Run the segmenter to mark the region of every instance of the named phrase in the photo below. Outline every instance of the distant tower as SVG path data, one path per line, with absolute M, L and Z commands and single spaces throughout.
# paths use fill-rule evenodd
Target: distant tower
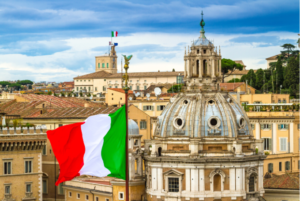
M 201 89 L 205 86 L 211 88 L 217 88 L 217 83 L 221 81 L 221 53 L 218 54 L 216 49 L 213 43 L 206 38 L 204 29 L 205 23 L 203 19 L 203 12 L 201 12 L 202 18 L 200 23 L 201 29 L 199 38 L 195 41 L 192 42 L 192 46 L 188 49 L 188 53 L 184 56 L 185 70 L 184 68 L 185 80 L 187 85 L 187 89 L 195 88 L 196 87 Z
M 115 46 L 111 46 L 111 50 L 109 54 L 102 55 L 100 56 L 96 56 L 95 59 L 95 72 L 100 71 L 105 71 L 109 73 L 117 73 L 117 55 L 115 50 Z

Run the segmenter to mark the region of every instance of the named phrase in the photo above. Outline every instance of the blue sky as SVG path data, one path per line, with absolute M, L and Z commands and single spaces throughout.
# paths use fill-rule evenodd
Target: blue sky
M 121 54 L 133 54 L 130 71 L 169 71 L 173 69 L 183 70 L 183 55 L 185 47 L 199 36 L 201 15 L 203 9 L 204 15 L 206 36 L 221 48 L 223 58 L 229 58 L 235 60 L 243 60 L 248 69 L 266 68 L 265 58 L 272 56 L 281 50 L 280 45 L 290 43 L 296 45 L 297 35 L 299 31 L 299 0 L 260 0 L 256 1 L 230 0 L 219 0 L 201 1 L 191 0 L 169 1 L 159 0 L 146 1 L 134 0 L 130 1 L 68 0 L 45 0 L 41 1 L 33 0 L 27 0 L 19 1 L 12 0 L 0 2 L 0 80 L 31 79 L 35 81 L 67 81 L 78 75 L 94 72 L 94 57 L 106 53 L 111 30 L 119 31 L 119 36 L 113 40 L 120 44 L 117 48 L 119 59 Z M 120 69 L 120 60 L 118 68 Z

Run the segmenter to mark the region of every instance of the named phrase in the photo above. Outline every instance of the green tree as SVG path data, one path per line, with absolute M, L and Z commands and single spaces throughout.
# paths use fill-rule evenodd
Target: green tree
M 234 78 L 229 81 L 227 82 L 229 83 L 233 83 L 240 82 L 242 81 L 238 78 Z
M 222 83 L 224 83 L 225 76 L 226 77 L 227 77 L 231 75 L 235 70 L 243 70 L 243 66 L 240 64 L 235 62 L 230 59 L 223 58 L 221 61 L 221 67 L 222 79 Z
M 276 91 L 278 94 L 278 90 L 280 89 L 280 87 L 283 83 L 283 69 L 282 64 L 281 57 L 279 57 L 276 65 Z
M 253 69 L 250 69 L 247 74 L 247 80 L 249 85 L 255 88 L 257 87 L 255 85 L 256 81 L 256 76 Z
M 255 82 L 256 89 L 261 89 L 264 83 L 264 72 L 261 68 L 257 70 L 256 73 L 256 84 Z
M 47 95 L 48 93 L 48 95 L 52 95 L 52 91 L 48 91 Z
M 15 89 L 15 90 L 19 90 L 21 87 L 21 85 L 16 83 L 11 84 L 9 87 L 11 87 Z
M 28 84 L 32 85 L 34 83 L 30 80 L 20 80 L 22 81 L 18 81 L 17 83 L 23 85 L 27 85 Z
M 293 57 L 292 56 L 286 68 L 286 72 L 283 83 L 283 87 L 285 88 L 289 88 L 293 85 L 295 85 L 299 84 L 299 59 L 300 58 L 296 59 Z M 294 88 L 296 87 L 292 87 L 292 89 Z
M 183 84 L 179 84 L 177 85 L 173 85 L 170 89 L 169 88 L 167 92 L 170 93 L 177 93 L 181 91 L 182 85 Z
M 282 47 L 286 50 L 282 51 L 281 52 L 283 56 L 287 55 L 288 59 L 292 53 L 294 48 L 295 48 L 295 46 L 291 44 L 285 44 L 280 47 Z
M 172 72 L 175 72 L 175 69 L 173 68 Z

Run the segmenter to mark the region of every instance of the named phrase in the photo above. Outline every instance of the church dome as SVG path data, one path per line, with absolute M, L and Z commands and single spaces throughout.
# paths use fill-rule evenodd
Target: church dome
M 206 38 L 200 38 L 202 37 L 199 38 L 195 41 L 193 42 L 193 46 L 201 46 L 199 45 L 204 46 L 211 46 L 214 44 Z
M 161 116 L 159 116 L 155 132 L 155 136 L 165 137 L 174 136 L 184 136 L 197 138 L 211 136 L 229 137 L 246 136 L 250 136 L 252 132 L 251 129 L 250 122 L 245 112 L 237 101 L 227 93 L 217 92 L 217 93 L 181 94 L 171 103 L 166 107 Z
M 137 124 L 134 120 L 130 119 L 128 119 L 128 134 L 131 135 L 139 135 L 139 128 Z

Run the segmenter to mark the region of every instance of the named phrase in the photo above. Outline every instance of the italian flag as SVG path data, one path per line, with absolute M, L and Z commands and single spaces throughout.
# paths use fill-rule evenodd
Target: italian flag
M 111 33 L 111 37 L 117 37 L 118 36 L 118 32 L 116 31 L 112 31 Z
M 125 173 L 126 169 L 125 146 L 126 140 L 126 114 L 125 105 L 112 114 L 102 114 L 88 117 L 85 122 L 76 123 L 60 127 L 54 130 L 47 131 L 47 136 L 49 140 L 60 167 L 60 173 L 56 185 L 62 182 L 72 180 L 74 177 L 82 175 L 88 175 L 101 177 L 108 176 L 119 178 L 125 180 L 127 175 Z

